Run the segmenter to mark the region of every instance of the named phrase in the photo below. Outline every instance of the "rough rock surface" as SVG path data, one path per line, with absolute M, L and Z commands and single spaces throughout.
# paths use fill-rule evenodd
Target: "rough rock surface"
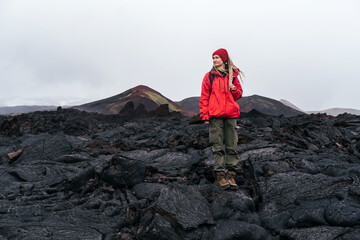
M 167 116 L 166 111 L 156 115 L 148 115 L 144 118 L 134 117 L 135 112 L 119 115 L 106 115 L 59 109 L 52 112 L 38 112 L 10 117 L 0 117 L 0 239 L 158 239 L 186 239 L 309 240 L 351 240 L 360 239 L 360 116 L 344 114 L 334 118 L 324 115 L 307 115 L 289 118 L 250 113 L 238 120 L 239 150 L 239 172 L 236 179 L 239 187 L 237 191 L 224 191 L 212 183 L 216 180 L 212 170 L 214 164 L 208 140 L 208 127 L 195 118 L 189 120 L 178 116 Z

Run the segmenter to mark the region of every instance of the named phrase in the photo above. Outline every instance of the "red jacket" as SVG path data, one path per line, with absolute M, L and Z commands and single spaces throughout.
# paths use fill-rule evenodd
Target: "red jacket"
M 208 120 L 213 117 L 226 118 L 238 118 L 240 114 L 240 109 L 238 104 L 236 100 L 242 97 L 243 90 L 237 77 L 238 75 L 237 71 L 233 69 L 233 77 L 236 77 L 232 84 L 236 86 L 236 90 L 232 91 L 228 90 L 229 79 L 229 75 L 222 77 L 219 73 L 215 71 L 211 71 L 214 75 L 214 80 L 212 86 L 212 91 L 210 96 L 210 91 L 211 85 L 209 77 L 209 72 L 205 74 L 202 84 L 201 97 L 199 102 L 200 110 L 200 117 L 204 120 Z

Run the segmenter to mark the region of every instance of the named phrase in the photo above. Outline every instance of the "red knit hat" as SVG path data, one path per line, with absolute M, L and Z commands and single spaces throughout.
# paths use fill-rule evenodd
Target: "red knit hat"
M 228 61 L 229 55 L 228 57 L 228 53 L 226 49 L 221 48 L 217 50 L 212 54 L 212 56 L 217 55 L 221 58 L 224 63 Z

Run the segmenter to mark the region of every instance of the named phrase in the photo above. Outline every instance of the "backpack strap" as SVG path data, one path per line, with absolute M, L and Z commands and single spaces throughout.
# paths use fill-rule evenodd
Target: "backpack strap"
M 214 79 L 214 75 L 215 74 L 211 73 L 211 71 L 209 72 L 210 86 L 210 96 L 212 92 L 212 86 Z

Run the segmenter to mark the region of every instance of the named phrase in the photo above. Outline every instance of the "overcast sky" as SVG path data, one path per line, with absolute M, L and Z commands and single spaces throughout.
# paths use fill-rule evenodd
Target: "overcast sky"
M 234 62 L 247 76 L 243 83 L 244 97 L 255 94 L 279 100 L 284 98 L 304 110 L 321 110 L 334 107 L 360 108 L 360 0 L 233 0 L 214 1 L 210 0 L 103 0 L 0 0 L 0 106 L 29 105 L 58 105 L 83 103 L 113 96 L 138 85 L 147 85 L 173 100 L 178 101 L 188 97 L 200 96 L 201 84 L 204 75 L 212 66 L 211 54 L 218 48 L 226 48 Z

